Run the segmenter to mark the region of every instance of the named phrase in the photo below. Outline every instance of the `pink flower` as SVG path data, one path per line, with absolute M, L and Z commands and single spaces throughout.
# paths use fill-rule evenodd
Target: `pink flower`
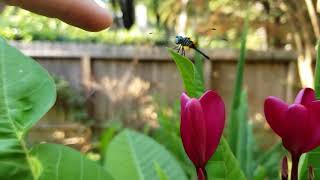
M 300 155 L 303 153 L 310 151 L 320 145 L 320 101 L 315 100 L 315 94 L 313 90 L 314 89 L 306 88 L 300 91 L 297 96 L 295 100 L 294 104 L 289 105 L 280 99 L 275 97 L 269 97 L 265 100 L 264 109 L 265 115 L 268 122 L 271 128 L 282 138 L 283 144 L 290 153 L 294 155 Z
M 213 91 L 208 91 L 198 99 L 188 97 L 184 92 L 181 96 L 181 122 L 180 131 L 183 144 L 186 153 L 195 166 L 197 170 L 198 180 L 204 180 L 206 175 L 205 166 L 206 164 L 211 157 L 215 151 L 220 141 L 222 134 L 225 122 L 225 108 L 224 103 L 222 99 L 218 94 Z

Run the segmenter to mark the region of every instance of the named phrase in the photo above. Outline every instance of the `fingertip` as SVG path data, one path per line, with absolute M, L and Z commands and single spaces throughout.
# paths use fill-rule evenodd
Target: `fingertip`
M 107 12 L 106 11 L 99 14 L 96 15 L 98 16 L 93 16 L 87 20 L 87 23 L 84 23 L 82 27 L 79 27 L 87 31 L 96 32 L 98 32 L 104 30 L 108 28 L 112 25 L 113 21 L 111 15 Z

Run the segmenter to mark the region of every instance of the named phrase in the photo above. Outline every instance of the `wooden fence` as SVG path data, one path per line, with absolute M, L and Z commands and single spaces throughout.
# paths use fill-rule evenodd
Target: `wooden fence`
M 70 82 L 71 86 L 78 91 L 83 91 L 90 102 L 88 108 L 91 114 L 97 121 L 98 126 L 102 126 L 107 121 L 111 119 L 115 120 L 120 119 L 127 124 L 134 126 L 138 126 L 145 123 L 156 126 L 156 120 L 154 97 L 170 102 L 178 99 L 183 89 L 182 82 L 174 63 L 170 58 L 164 47 L 133 46 L 114 46 L 98 44 L 54 43 L 40 42 L 26 43 L 10 42 L 16 47 L 26 54 L 33 57 L 45 67 L 49 72 Z M 271 95 L 280 97 L 291 102 L 300 86 L 296 65 L 296 54 L 292 52 L 279 50 L 273 50 L 264 52 L 249 51 L 247 55 L 244 86 L 248 93 L 250 118 L 254 122 L 261 128 L 265 128 L 263 110 L 263 102 L 266 97 Z M 223 98 L 229 108 L 235 80 L 236 65 L 239 51 L 232 49 L 208 49 L 204 51 L 213 59 L 205 62 L 205 77 L 208 88 L 216 90 Z M 60 121 L 55 111 L 47 115 L 46 119 L 51 122 Z

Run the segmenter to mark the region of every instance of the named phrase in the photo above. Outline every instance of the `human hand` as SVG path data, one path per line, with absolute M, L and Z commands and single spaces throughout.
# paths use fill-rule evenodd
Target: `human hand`
M 8 0 L 5 2 L 9 5 L 17 6 L 35 13 L 49 17 L 57 18 L 69 24 L 83 29 L 89 31 L 100 31 L 112 25 L 112 18 L 110 14 L 108 14 L 107 10 L 101 7 L 92 0 Z

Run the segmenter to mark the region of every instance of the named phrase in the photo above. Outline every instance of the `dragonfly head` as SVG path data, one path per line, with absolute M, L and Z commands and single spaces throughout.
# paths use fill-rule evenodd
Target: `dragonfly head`
M 177 44 L 181 44 L 181 43 L 183 39 L 183 37 L 178 35 L 177 35 L 175 39 L 175 43 Z

